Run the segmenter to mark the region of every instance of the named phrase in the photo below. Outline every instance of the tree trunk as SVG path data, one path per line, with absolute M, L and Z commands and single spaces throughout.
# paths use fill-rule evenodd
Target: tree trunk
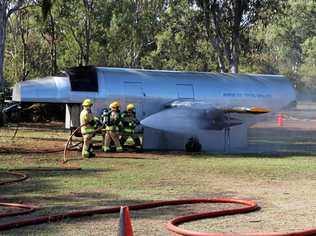
M 208 41 L 210 41 L 213 47 L 216 51 L 217 52 L 218 66 L 221 73 L 227 72 L 226 69 L 224 55 L 224 53 L 221 47 L 220 42 L 218 35 L 214 35 L 212 32 L 211 25 L 211 12 L 210 5 L 205 3 L 204 5 L 203 3 L 204 22 L 208 39 Z
M 221 52 L 222 61 L 225 66 L 225 62 L 224 58 L 225 56 L 227 60 L 229 65 L 232 63 L 231 53 L 232 55 L 229 43 L 227 43 L 225 38 L 222 32 L 221 25 L 221 10 L 219 9 L 217 4 L 216 1 L 212 4 L 215 4 L 210 8 L 210 12 L 212 15 L 213 25 L 214 31 L 214 35 L 215 39 L 217 42 L 217 48 L 219 48 Z M 226 70 L 222 71 L 221 69 L 221 72 L 227 72 L 226 67 L 224 69 Z
M 19 14 L 18 15 L 18 25 L 20 33 L 20 35 L 22 43 L 22 75 L 18 77 L 22 78 L 21 79 L 21 81 L 25 81 L 27 76 L 29 72 L 27 70 L 27 56 L 28 46 L 26 41 L 27 33 L 28 29 L 25 29 L 23 25 L 24 25 L 23 20 L 25 19 L 26 15 L 26 14 L 21 13 Z
M 57 41 L 56 28 L 56 24 L 55 19 L 52 13 L 50 3 L 46 2 L 47 6 L 45 4 L 45 9 L 41 9 L 44 11 L 48 11 L 47 12 L 43 12 L 43 15 L 45 19 L 48 15 L 47 24 L 47 28 L 43 34 L 42 32 L 42 37 L 46 40 L 49 45 L 50 49 L 50 75 L 54 75 L 58 72 L 57 59 Z
M 51 63 L 51 75 L 52 75 L 56 74 L 58 70 L 57 63 L 57 53 L 56 38 L 55 21 L 55 20 L 51 12 L 49 14 L 51 23 L 50 36 L 50 45 Z
M 7 10 L 7 3 L 5 0 L 3 3 L 3 0 L 0 4 L 0 91 L 3 89 L 4 85 L 4 73 L 3 75 L 4 69 L 4 59 L 5 47 L 6 35 L 7 17 L 6 8 Z
M 212 36 L 208 36 L 209 40 L 210 40 L 213 47 L 216 51 L 217 54 L 218 66 L 221 73 L 225 73 L 227 72 L 226 68 L 225 63 L 224 53 L 220 45 L 220 41 L 217 37 L 213 38 Z
M 241 31 L 240 24 L 241 22 L 244 9 L 247 7 L 247 3 L 242 1 L 243 0 L 235 0 L 237 1 L 233 1 L 233 9 L 234 15 L 232 33 L 232 51 L 231 55 L 232 59 L 230 63 L 231 74 L 232 73 L 238 73 L 238 69 L 240 52 L 240 29 Z
M 85 9 L 85 19 L 84 26 L 85 34 L 84 32 L 85 38 L 85 43 L 84 41 L 85 47 L 84 45 L 85 51 L 83 52 L 84 54 L 84 65 L 89 65 L 90 61 L 90 54 L 91 36 L 92 26 L 91 22 L 93 6 L 94 3 L 93 0 L 83 0 L 83 2 Z
M 84 61 L 84 65 L 89 65 L 90 53 L 90 43 L 91 39 L 90 34 L 91 25 L 90 18 L 87 14 L 85 21 L 85 44 Z

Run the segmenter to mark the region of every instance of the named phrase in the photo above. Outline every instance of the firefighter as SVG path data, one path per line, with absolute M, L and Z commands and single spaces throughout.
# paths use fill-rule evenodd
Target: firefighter
M 126 111 L 123 112 L 121 116 L 123 130 L 122 128 L 122 135 L 121 142 L 124 146 L 125 142 L 127 146 L 135 146 L 135 147 L 140 149 L 141 147 L 141 140 L 139 136 L 135 133 L 135 129 L 140 123 L 136 117 L 135 106 L 134 104 L 128 104 L 126 108 Z
M 96 123 L 95 119 L 96 119 L 93 115 L 91 111 L 91 106 L 92 108 L 93 102 L 89 99 L 85 99 L 82 104 L 83 108 L 83 109 L 80 114 L 80 121 L 81 131 L 83 139 L 82 156 L 82 157 L 87 158 L 94 157 L 95 155 L 93 151 L 92 144 L 92 137 L 94 136 L 95 132 L 95 127 L 94 127 Z
M 109 109 L 110 109 L 108 113 L 107 114 L 107 120 L 105 130 L 105 136 L 103 140 L 103 146 L 102 148 L 104 152 L 109 152 L 110 150 L 111 141 L 113 141 L 116 147 L 116 151 L 120 151 L 119 152 L 123 150 L 119 140 L 119 136 L 120 116 L 120 103 L 117 101 L 115 101 L 110 104 Z

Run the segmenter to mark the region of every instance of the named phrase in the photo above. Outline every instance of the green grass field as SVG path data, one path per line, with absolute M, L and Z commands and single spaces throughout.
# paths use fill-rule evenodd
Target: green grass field
M 185 228 L 200 231 L 250 232 L 263 231 L 285 231 L 316 227 L 316 220 L 314 216 L 316 212 L 316 159 L 312 156 L 291 156 L 275 157 L 271 155 L 258 157 L 250 155 L 245 156 L 213 155 L 190 155 L 175 153 L 164 154 L 154 153 L 135 154 L 127 153 L 117 155 L 98 153 L 96 158 L 85 160 L 79 159 L 80 153 L 72 153 L 76 160 L 70 161 L 69 165 L 80 166 L 83 170 L 73 171 L 24 171 L 31 177 L 23 182 L 4 186 L 0 186 L 0 201 L 19 202 L 34 204 L 42 208 L 29 215 L 33 216 L 91 207 L 98 207 L 136 204 L 156 200 L 169 200 L 187 198 L 237 197 L 256 200 L 263 209 L 260 211 L 244 215 L 232 216 L 198 221 L 182 225 Z M 12 178 L 2 172 L 10 169 L 48 167 L 61 167 L 62 153 L 32 153 L 32 150 L 62 148 L 68 134 L 62 131 L 20 130 L 14 140 L 11 139 L 15 130 L 2 128 L 0 132 L 0 181 Z M 6 235 L 117 235 L 118 225 L 118 213 L 108 215 L 98 215 L 72 220 L 68 219 L 61 222 L 25 227 L 0 233 Z M 201 204 L 196 206 L 163 207 L 156 209 L 132 212 L 132 220 L 135 235 L 171 235 L 165 228 L 165 223 L 176 216 L 183 215 L 187 213 L 227 207 L 220 204 L 210 205 Z M 24 219 L 30 216 L 19 216 L 0 219 L 0 224 L 15 219 Z

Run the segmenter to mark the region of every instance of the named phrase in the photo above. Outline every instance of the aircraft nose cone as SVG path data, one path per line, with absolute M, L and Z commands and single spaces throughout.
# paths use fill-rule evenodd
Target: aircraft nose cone
M 140 123 L 144 126 L 152 128 L 159 129 L 159 125 L 156 124 L 158 123 L 154 121 L 156 120 L 155 117 L 151 116 L 148 117 L 140 121 Z
M 167 109 L 160 112 L 154 114 L 148 117 L 141 121 L 141 124 L 147 127 L 165 131 L 183 134 L 192 134 L 196 130 L 200 129 L 199 125 L 200 121 L 199 116 L 200 118 L 200 112 L 192 112 L 192 110 L 184 108 L 173 108 L 171 109 Z

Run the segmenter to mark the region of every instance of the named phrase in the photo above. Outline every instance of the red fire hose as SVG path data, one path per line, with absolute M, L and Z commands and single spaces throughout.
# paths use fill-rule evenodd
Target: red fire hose
M 13 216 L 17 215 L 26 214 L 35 211 L 36 207 L 30 205 L 15 203 L 6 203 L 0 202 L 0 206 L 5 207 L 11 208 L 15 208 L 22 209 L 22 210 L 0 212 L 0 218 L 2 217 Z M 17 179 L 5 181 L 0 182 L 0 185 L 11 184 L 11 183 L 20 182 L 25 180 L 29 177 L 25 174 L 16 172 L 5 172 L 5 174 L 10 175 L 17 177 L 19 177 Z
M 31 205 L 22 204 L 14 203 L 1 203 L 0 201 L 0 206 L 4 207 L 13 208 L 18 208 L 23 210 L 15 211 L 10 211 L 0 212 L 0 218 L 3 217 L 19 215 L 26 214 L 32 212 L 36 210 L 36 207 Z
M 242 207 L 225 210 L 206 213 L 198 214 L 177 218 L 167 223 L 167 227 L 169 230 L 181 235 L 196 235 L 194 234 L 182 234 L 181 229 L 174 225 L 181 223 L 203 218 L 208 218 L 211 214 L 213 217 L 217 216 L 231 214 L 244 213 L 256 210 L 258 207 L 256 203 L 252 201 L 241 200 L 235 199 L 189 199 L 187 200 L 182 200 L 160 201 L 134 205 L 130 205 L 129 208 L 131 210 L 138 210 L 154 208 L 165 206 L 178 205 L 190 204 L 211 203 L 233 203 L 237 204 L 246 205 L 246 207 Z M 42 216 L 0 224 L 0 230 L 6 230 L 14 228 L 19 227 L 44 223 L 49 222 L 59 221 L 68 218 L 78 218 L 83 216 L 87 216 L 97 214 L 101 214 L 120 213 L 120 206 L 110 208 L 106 207 L 97 209 L 89 209 L 73 211 L 65 212 L 57 214 Z
M 316 235 L 316 228 L 309 229 L 295 232 L 282 233 L 278 232 L 273 232 L 241 233 L 220 233 L 200 232 L 183 229 L 178 227 L 178 225 L 188 222 L 208 218 L 213 218 L 221 216 L 252 212 L 253 211 L 260 209 L 254 201 L 245 200 L 237 199 L 230 199 L 221 198 L 217 199 L 206 199 L 205 204 L 206 202 L 217 203 L 235 203 L 237 204 L 246 205 L 246 207 L 226 209 L 222 210 L 207 212 L 199 213 L 185 216 L 181 216 L 171 220 L 167 224 L 167 229 L 173 232 L 177 235 L 190 236 L 307 236 Z M 197 201 L 202 200 L 203 202 L 203 199 L 197 199 Z
M 316 235 L 316 229 L 301 231 L 290 233 L 246 233 L 242 234 L 238 233 L 204 233 L 182 229 L 176 226 L 182 223 L 188 222 L 200 219 L 243 213 L 254 211 L 258 209 L 257 205 L 254 201 L 235 199 L 217 198 L 219 199 L 197 199 L 179 200 L 163 201 L 132 205 L 128 206 L 132 210 L 138 210 L 154 208 L 165 206 L 204 203 L 230 203 L 242 205 L 246 207 L 240 207 L 215 211 L 201 213 L 178 217 L 172 220 L 167 223 L 167 229 L 178 235 L 195 236 L 250 236 L 301 236 Z M 121 210 L 119 206 L 118 207 L 91 209 L 72 211 L 49 215 L 30 218 L 28 219 L 14 221 L 2 224 L 0 224 L 0 230 L 6 230 L 29 225 L 41 224 L 42 223 L 59 221 L 68 218 L 76 218 L 98 214 L 104 214 L 117 213 Z

